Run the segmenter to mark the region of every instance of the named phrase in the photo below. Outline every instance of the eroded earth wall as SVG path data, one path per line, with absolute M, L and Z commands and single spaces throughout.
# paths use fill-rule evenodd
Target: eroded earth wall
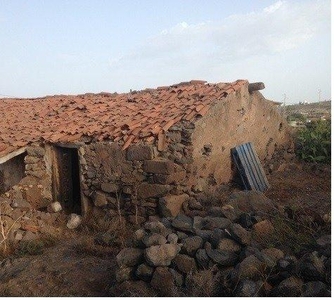
M 253 142 L 258 155 L 262 163 L 265 165 L 269 164 L 274 156 L 280 153 L 282 157 L 292 151 L 293 145 L 292 139 L 288 129 L 288 125 L 279 113 L 277 108 L 272 101 L 267 100 L 257 91 L 250 94 L 246 85 L 239 90 L 230 95 L 224 100 L 219 102 L 202 118 L 195 123 L 195 129 L 192 135 L 193 154 L 194 164 L 194 179 L 204 187 L 211 185 L 218 185 L 229 181 L 232 177 L 232 168 L 231 149 L 238 145 L 248 142 Z

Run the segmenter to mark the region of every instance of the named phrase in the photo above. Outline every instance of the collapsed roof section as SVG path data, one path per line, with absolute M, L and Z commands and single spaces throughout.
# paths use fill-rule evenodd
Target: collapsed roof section
M 240 80 L 230 83 L 220 83 L 212 84 L 197 80 L 173 85 L 120 94 L 114 93 L 85 94 L 74 96 L 59 95 L 33 99 L 0 99 L 0 157 L 4 156 L 33 142 L 42 141 L 54 143 L 69 143 L 79 141 L 84 137 L 88 137 L 93 141 L 101 141 L 106 140 L 118 142 L 126 149 L 131 143 L 136 143 L 142 140 L 147 143 L 153 142 L 159 134 L 166 131 L 176 123 L 182 120 L 191 121 L 198 117 L 206 114 L 210 106 L 248 84 L 248 80 Z

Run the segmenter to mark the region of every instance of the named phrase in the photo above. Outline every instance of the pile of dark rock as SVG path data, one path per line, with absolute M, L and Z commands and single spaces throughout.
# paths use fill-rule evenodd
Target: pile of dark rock
M 111 295 L 119 296 L 121 292 L 133 290 L 132 296 L 148 296 L 153 290 L 157 296 L 287 296 L 291 297 L 302 296 L 330 296 L 331 259 L 330 254 L 330 235 L 323 236 L 316 240 L 316 245 L 299 256 L 283 248 L 273 247 L 264 243 L 268 236 L 275 236 L 275 229 L 269 217 L 275 213 L 279 213 L 270 200 L 260 193 L 254 192 L 240 192 L 232 195 L 228 204 L 222 207 L 212 207 L 206 211 L 200 203 L 192 201 L 187 208 L 203 212 L 198 216 L 182 213 L 174 217 L 157 219 L 153 218 L 134 233 L 133 237 L 127 248 L 122 249 L 117 256 L 116 284 L 110 290 Z

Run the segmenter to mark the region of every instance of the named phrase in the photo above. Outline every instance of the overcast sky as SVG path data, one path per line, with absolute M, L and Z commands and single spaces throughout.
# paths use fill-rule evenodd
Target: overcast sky
M 136 0 L 113 1 L 91 0 L 48 1 L 36 0 L 0 0 L 0 96 L 33 97 L 57 94 L 76 94 L 88 92 L 124 92 L 172 84 L 193 79 L 201 79 L 210 82 L 226 82 L 247 78 L 250 82 L 263 81 L 266 86 L 263 96 L 276 101 L 282 101 L 286 93 L 287 104 L 305 100 L 311 102 L 318 101 L 320 95 L 322 100 L 331 98 L 330 24 L 331 12 L 330 0 L 277 1 L 261 0 Z

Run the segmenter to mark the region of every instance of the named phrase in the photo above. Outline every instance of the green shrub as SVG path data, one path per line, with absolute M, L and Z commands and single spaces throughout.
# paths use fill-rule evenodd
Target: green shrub
M 287 116 L 287 120 L 290 121 L 299 121 L 304 123 L 305 121 L 306 123 L 306 118 L 303 114 L 299 113 L 292 113 L 291 115 Z
M 297 147 L 296 152 L 299 157 L 303 160 L 307 162 L 315 162 L 326 163 L 330 164 L 331 160 L 331 124 L 330 120 L 321 121 L 313 122 L 299 132 L 297 138 Z

